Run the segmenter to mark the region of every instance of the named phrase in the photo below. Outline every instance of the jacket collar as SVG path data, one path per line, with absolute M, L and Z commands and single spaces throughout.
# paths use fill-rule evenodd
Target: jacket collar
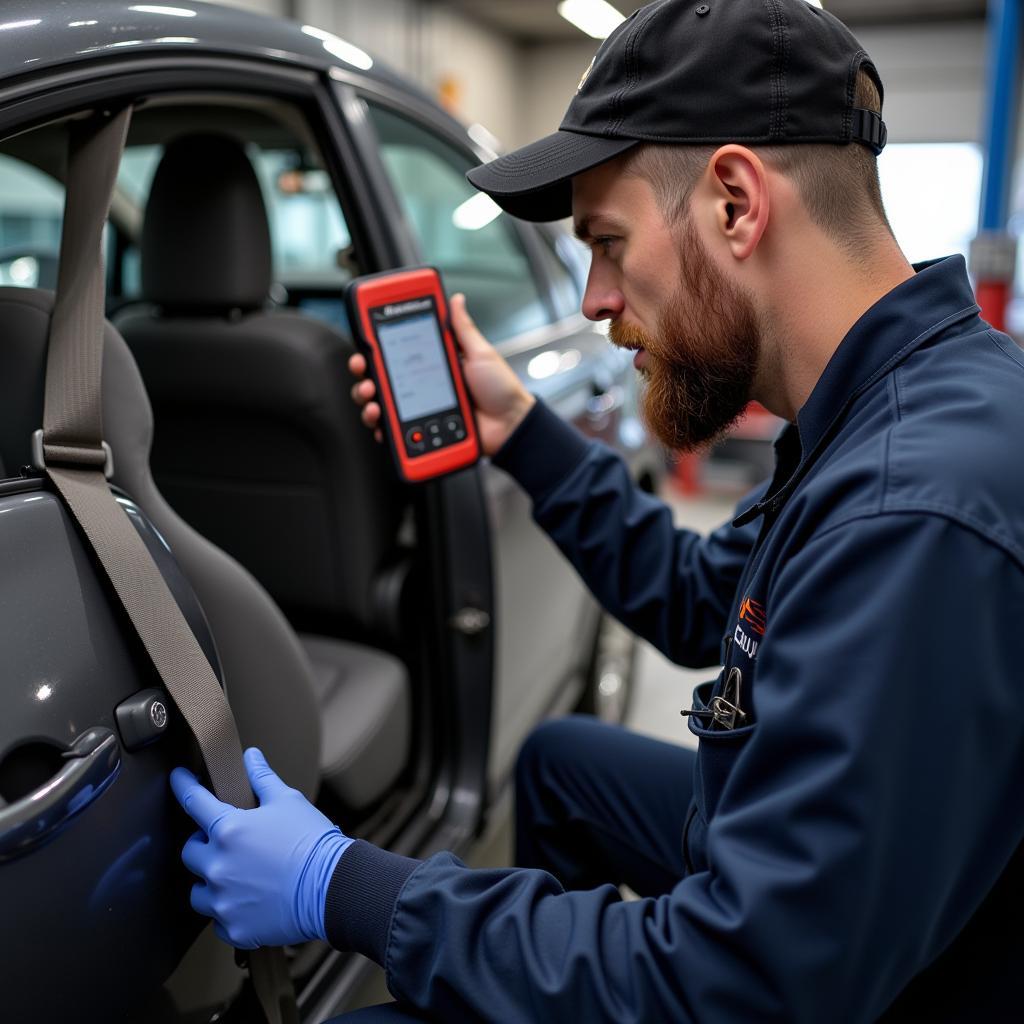
M 850 406 L 872 385 L 890 372 L 911 353 L 949 327 L 978 315 L 980 310 L 975 301 L 963 256 L 958 255 L 913 266 L 917 274 L 899 285 L 867 310 L 849 331 L 833 355 L 793 425 L 786 429 L 775 446 L 779 460 L 776 475 L 764 498 L 733 521 L 738 527 L 769 511 L 777 511 L 815 459 Z

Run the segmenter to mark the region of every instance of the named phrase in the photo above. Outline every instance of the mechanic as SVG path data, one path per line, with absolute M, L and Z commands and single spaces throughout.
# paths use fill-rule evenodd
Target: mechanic
M 754 398 L 790 423 L 778 440 L 776 476 L 709 538 L 673 526 L 669 509 L 635 487 L 615 453 L 583 438 L 528 394 L 455 297 L 451 310 L 487 453 L 531 495 L 535 516 L 608 610 L 680 665 L 725 667 L 686 708 L 698 753 L 579 717 L 543 725 L 525 744 L 517 768 L 517 869 L 471 871 L 448 853 L 413 861 L 348 837 L 273 773 L 257 750 L 245 754 L 261 807 L 243 812 L 220 803 L 183 768 L 171 776 L 176 796 L 199 825 L 182 858 L 197 876 L 192 906 L 215 919 L 218 935 L 239 948 L 320 938 L 381 963 L 398 1004 L 355 1012 L 344 1020 L 715 1021 L 1019 1020 L 1024 819 L 1024 695 L 1018 650 L 1024 599 L 1024 352 L 982 321 L 960 256 L 911 268 L 893 238 L 881 204 L 876 157 L 885 141 L 878 73 L 857 42 L 835 18 L 801 0 L 661 0 L 637 11 L 599 48 L 558 133 L 469 173 L 506 211 L 535 221 L 572 215 L 593 259 L 582 311 L 594 321 L 611 320 L 610 340 L 637 352 L 646 422 L 669 447 L 690 450 L 720 436 Z M 380 422 L 371 382 L 360 379 L 352 392 L 370 429 Z

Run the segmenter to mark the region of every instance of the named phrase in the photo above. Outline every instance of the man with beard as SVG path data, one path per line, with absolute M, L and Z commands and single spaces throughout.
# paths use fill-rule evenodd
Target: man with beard
M 735 520 L 706 538 L 673 527 L 667 507 L 636 489 L 615 453 L 582 438 L 533 397 L 473 325 L 460 295 L 451 307 L 485 451 L 529 492 L 536 516 L 607 609 L 681 665 L 724 666 L 684 711 L 700 742 L 697 754 L 580 717 L 544 725 L 527 741 L 517 764 L 517 870 L 470 871 L 446 853 L 414 862 L 344 836 L 248 751 L 258 810 L 228 809 L 179 769 L 172 784 L 202 828 L 185 849 L 185 862 L 203 879 L 192 900 L 236 946 L 323 938 L 381 962 L 402 1005 L 359 1012 L 359 1020 L 632 1021 L 1016 1020 L 1024 827 L 1024 703 L 1014 622 L 1024 603 L 1024 463 L 1010 446 L 1024 434 L 1024 354 L 979 318 L 961 257 L 911 268 L 891 235 L 881 203 L 875 158 L 885 142 L 880 83 L 872 62 L 838 21 L 800 0 L 661 0 L 639 10 L 602 45 L 558 133 L 469 173 L 508 212 L 536 221 L 571 215 L 593 258 L 582 309 L 593 321 L 610 320 L 612 342 L 637 351 L 646 422 L 671 447 L 689 449 L 715 439 L 754 397 L 786 420 L 773 480 L 743 505 Z M 359 380 L 352 392 L 370 429 L 380 422 L 372 382 Z M 623 902 L 621 883 L 642 897 Z

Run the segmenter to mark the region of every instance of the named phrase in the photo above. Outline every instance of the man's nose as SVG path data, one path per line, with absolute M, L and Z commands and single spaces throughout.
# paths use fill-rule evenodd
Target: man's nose
M 615 281 L 592 265 L 582 303 L 582 313 L 589 319 L 596 322 L 611 319 L 618 319 L 624 308 L 625 300 Z

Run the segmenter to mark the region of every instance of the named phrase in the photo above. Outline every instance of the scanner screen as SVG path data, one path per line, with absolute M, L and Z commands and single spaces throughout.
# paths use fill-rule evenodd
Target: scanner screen
M 436 316 L 432 312 L 376 325 L 377 334 L 385 360 L 400 421 L 407 423 L 457 406 L 452 379 Z

